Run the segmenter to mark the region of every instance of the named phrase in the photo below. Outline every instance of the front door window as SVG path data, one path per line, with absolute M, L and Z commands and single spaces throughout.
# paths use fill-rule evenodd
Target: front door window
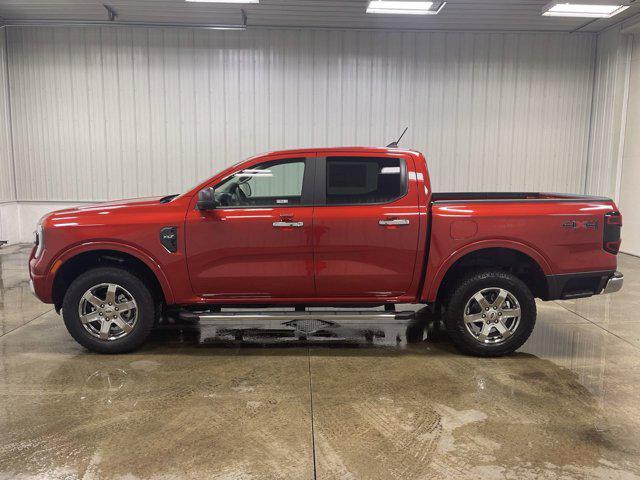
M 300 205 L 302 201 L 303 182 L 305 170 L 305 159 L 298 158 L 260 164 L 251 168 L 242 170 L 234 174 L 215 187 L 214 192 L 214 198 L 222 207 L 274 207 L 278 206 L 283 207 Z

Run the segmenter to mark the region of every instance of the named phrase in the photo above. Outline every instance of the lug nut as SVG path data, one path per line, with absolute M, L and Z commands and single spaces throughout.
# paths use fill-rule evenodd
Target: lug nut
M 112 302 L 108 302 L 108 305 L 111 306 L 112 304 Z
M 103 308 L 106 306 L 103 304 L 102 303 L 100 307 Z
M 483 313 L 482 318 L 486 318 L 486 315 L 484 314 Z
M 99 316 L 103 316 L 103 313 L 101 312 L 99 312 Z
M 498 312 L 498 315 L 501 316 L 502 316 L 502 312 Z
M 117 311 L 120 309 L 117 307 L 116 306 L 114 310 Z

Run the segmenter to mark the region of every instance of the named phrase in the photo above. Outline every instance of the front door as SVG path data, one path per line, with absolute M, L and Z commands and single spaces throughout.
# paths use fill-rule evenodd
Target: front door
M 187 260 L 192 286 L 196 294 L 205 297 L 217 298 L 226 297 L 232 298 L 249 297 L 291 299 L 315 296 L 312 233 L 313 208 L 311 204 L 314 177 L 312 166 L 306 158 L 271 158 L 265 161 L 239 171 L 212 187 L 219 206 L 213 210 L 201 211 L 193 209 L 188 212 L 186 220 L 186 246 Z
M 316 289 L 319 297 L 385 298 L 401 296 L 409 291 L 414 277 L 419 235 L 418 194 L 416 182 L 408 182 L 409 173 L 414 173 L 413 159 L 399 156 L 382 157 L 373 155 L 347 155 L 318 159 L 317 188 L 320 197 L 314 213 L 314 227 L 316 238 Z

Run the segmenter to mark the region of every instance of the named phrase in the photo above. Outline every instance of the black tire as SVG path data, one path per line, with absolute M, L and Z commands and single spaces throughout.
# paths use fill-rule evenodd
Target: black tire
M 451 297 L 444 317 L 447 333 L 454 345 L 461 351 L 468 354 L 485 357 L 499 356 L 512 353 L 526 342 L 534 328 L 537 314 L 535 300 L 529 288 L 518 278 L 504 271 L 489 270 L 491 271 L 476 271 L 463 278 Z M 519 323 L 513 334 L 499 343 L 482 343 L 467 330 L 464 319 L 464 311 L 467 303 L 476 292 L 495 287 L 505 289 L 513 295 L 519 304 L 521 312 Z
M 74 339 L 80 344 L 90 350 L 99 353 L 124 353 L 132 351 L 141 346 L 147 338 L 155 323 L 156 311 L 153 297 L 147 286 L 139 277 L 127 270 L 115 267 L 103 267 L 90 270 L 77 277 L 70 285 L 64 297 L 62 309 L 62 313 L 66 328 Z M 123 287 L 133 296 L 137 305 L 138 313 L 138 318 L 132 330 L 124 337 L 111 340 L 105 340 L 92 336 L 84 327 L 80 319 L 79 306 L 81 300 L 86 291 L 93 287 L 103 283 L 114 283 Z

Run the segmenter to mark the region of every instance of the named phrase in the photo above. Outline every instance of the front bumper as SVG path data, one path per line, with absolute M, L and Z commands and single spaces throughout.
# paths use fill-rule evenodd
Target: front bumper
M 44 303 L 53 303 L 52 298 L 52 284 L 46 274 L 41 275 L 36 273 L 37 271 L 36 264 L 39 259 L 34 258 L 34 253 L 35 249 L 34 247 L 29 259 L 29 285 L 32 293 Z
M 52 294 L 52 286 L 48 279 L 46 275 L 36 275 L 32 274 L 30 281 L 30 287 L 34 295 L 44 303 L 53 303 Z
M 621 290 L 623 286 L 624 276 L 620 271 L 616 271 L 608 280 L 604 288 L 601 293 L 604 294 L 613 293 Z

